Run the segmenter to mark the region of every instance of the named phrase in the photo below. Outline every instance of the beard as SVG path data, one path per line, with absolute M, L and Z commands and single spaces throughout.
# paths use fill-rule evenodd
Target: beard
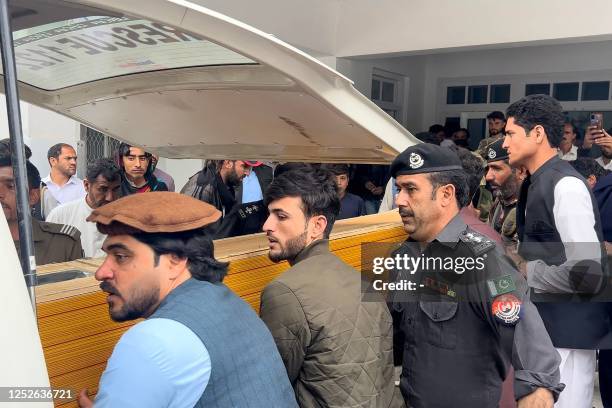
M 231 171 L 227 176 L 227 182 L 228 186 L 235 187 L 239 187 L 242 181 L 242 179 L 238 176 L 234 166 Z
M 133 289 L 129 300 L 123 297 L 110 283 L 105 281 L 100 284 L 100 287 L 103 291 L 121 298 L 123 302 L 121 308 L 117 310 L 113 310 L 111 303 L 109 301 L 109 313 L 112 320 L 116 322 L 122 322 L 137 319 L 146 316 L 151 309 L 159 302 L 159 283 L 148 286 L 137 286 Z
M 507 200 L 518 196 L 521 182 L 516 178 L 515 174 L 512 174 L 508 179 L 499 189 L 499 193 L 502 199 Z
M 305 230 L 302 234 L 287 240 L 284 245 L 281 246 L 281 243 L 277 241 L 277 242 L 281 248 L 279 252 L 273 253 L 271 249 L 268 255 L 270 259 L 274 262 L 279 262 L 283 260 L 291 261 L 304 249 L 306 245 L 307 231 Z
M 60 168 L 60 172 L 66 177 L 70 178 L 72 176 L 76 174 L 76 166 L 75 168 L 71 168 L 68 166 L 64 167 L 62 167 Z

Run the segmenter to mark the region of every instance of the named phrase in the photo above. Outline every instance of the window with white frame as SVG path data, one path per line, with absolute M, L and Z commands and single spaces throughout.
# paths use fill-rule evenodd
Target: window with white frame
M 399 122 L 402 122 L 403 109 L 402 102 L 404 81 L 400 75 L 384 72 L 379 70 L 375 70 L 372 75 L 371 94 L 371 100 L 393 118 Z

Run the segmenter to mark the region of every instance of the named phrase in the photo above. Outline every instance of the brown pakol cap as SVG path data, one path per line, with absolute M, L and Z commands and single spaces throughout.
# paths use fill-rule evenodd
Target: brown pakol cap
M 162 232 L 169 233 L 187 231 L 203 227 L 213 223 L 221 217 L 221 212 L 211 205 L 186 195 L 172 192 L 149 192 L 128 195 L 94 210 L 86 221 L 109 225 L 114 222 L 118 222 L 148 233 L 157 233 Z

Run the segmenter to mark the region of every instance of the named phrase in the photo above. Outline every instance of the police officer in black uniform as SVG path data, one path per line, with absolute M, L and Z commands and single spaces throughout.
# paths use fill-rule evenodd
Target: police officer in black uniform
M 420 144 L 407 149 L 392 162 L 391 171 L 399 190 L 396 202 L 409 238 L 392 256 L 419 258 L 421 264 L 412 270 L 398 267 L 391 271 L 391 282 L 413 281 L 418 290 L 396 290 L 389 293 L 389 302 L 396 330 L 395 348 L 403 344 L 403 357 L 400 387 L 407 405 L 414 408 L 459 407 L 498 407 L 502 385 L 510 362 L 515 370 L 515 398 L 525 407 L 551 407 L 563 388 L 559 381 L 559 356 L 553 347 L 537 311 L 526 295 L 526 282 L 495 248 L 495 242 L 468 228 L 459 215 L 460 209 L 468 203 L 467 177 L 456 154 L 452 151 L 432 144 Z

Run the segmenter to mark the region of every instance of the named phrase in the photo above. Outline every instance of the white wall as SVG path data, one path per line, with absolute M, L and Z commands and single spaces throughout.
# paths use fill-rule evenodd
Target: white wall
M 28 137 L 33 154 L 32 161 L 38 168 L 42 177 L 46 176 L 50 170 L 47 159 L 47 151 L 53 145 L 60 142 L 70 144 L 76 149 L 80 138 L 80 127 L 79 123 L 56 113 L 33 105 L 29 105 L 28 110 Z
M 349 56 L 408 52 L 427 52 L 431 50 L 543 41 L 549 42 L 560 41 L 566 42 L 567 37 L 582 41 L 588 38 L 611 39 L 612 27 L 604 17 L 612 14 L 612 2 L 605 0 L 591 0 L 587 2 L 576 0 L 557 1 L 553 0 L 520 0 L 504 3 L 487 0 L 427 0 L 413 1 L 379 0 L 374 2 L 369 0 L 351 0 L 343 3 L 338 22 L 335 55 L 340 57 Z
M 176 192 L 180 192 L 181 189 L 186 183 L 190 177 L 203 168 L 204 161 L 197 159 L 171 159 L 159 158 L 158 167 L 174 178 Z
M 32 149 L 32 156 L 31 160 L 38 169 L 43 178 L 49 173 L 49 167 L 47 159 L 47 151 L 53 145 L 61 142 L 70 144 L 76 148 L 80 137 L 80 129 L 78 123 L 54 112 L 26 103 L 21 103 L 20 107 L 22 122 L 22 129 L 25 143 Z M 0 94 L 0 138 L 8 137 L 9 133 L 8 128 L 8 121 L 6 111 L 6 104 L 4 94 Z

